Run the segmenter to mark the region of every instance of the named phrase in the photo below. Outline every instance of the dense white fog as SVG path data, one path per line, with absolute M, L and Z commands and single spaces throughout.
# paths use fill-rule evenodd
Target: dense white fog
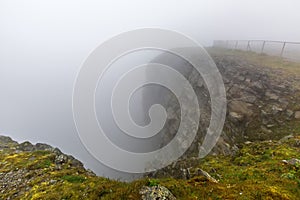
M 164 28 L 177 31 L 194 39 L 204 46 L 211 46 L 214 39 L 257 39 L 295 41 L 300 42 L 300 2 L 291 0 L 240 1 L 230 0 L 188 0 L 182 1 L 168 0 L 160 1 L 156 0 L 146 1 L 133 0 L 123 1 L 111 0 L 107 1 L 75 0 L 60 1 L 56 0 L 26 0 L 0 0 L 0 135 L 7 135 L 20 142 L 27 140 L 34 143 L 39 142 L 48 143 L 83 161 L 86 167 L 94 170 L 97 174 L 118 178 L 124 177 L 124 174 L 116 172 L 102 165 L 89 154 L 81 143 L 77 134 L 72 114 L 72 94 L 74 81 L 80 67 L 91 51 L 108 38 L 120 33 L 134 29 L 146 27 Z M 144 58 L 146 63 L 150 60 L 149 55 Z

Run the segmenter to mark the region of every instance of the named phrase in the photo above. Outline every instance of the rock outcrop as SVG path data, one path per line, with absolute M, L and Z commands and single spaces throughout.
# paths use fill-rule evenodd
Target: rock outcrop
M 71 168 L 75 168 L 78 170 L 85 171 L 83 164 L 72 156 L 64 154 L 58 149 L 46 144 L 38 143 L 34 145 L 27 141 L 19 144 L 18 142 L 14 141 L 9 137 L 5 136 L 0 136 L 0 154 L 1 158 L 0 165 L 0 200 L 2 195 L 8 195 L 7 199 L 13 199 L 18 198 L 26 193 L 32 189 L 32 183 L 37 177 L 42 176 L 45 170 L 53 169 L 54 170 L 61 170 L 67 167 Z M 54 184 L 57 180 L 48 180 L 46 177 L 43 181 L 47 181 Z M 88 172 L 92 176 L 96 176 L 92 172 Z
M 283 138 L 284 134 L 276 130 L 281 127 L 286 125 L 291 121 L 299 119 L 300 115 L 299 107 L 300 97 L 299 91 L 295 85 L 296 84 L 300 85 L 298 77 L 289 76 L 289 78 L 283 75 L 285 70 L 273 69 L 273 68 L 254 64 L 234 56 L 217 55 L 212 53 L 212 57 L 216 64 L 222 76 L 226 90 L 227 102 L 227 115 L 223 133 L 212 152 L 216 154 L 234 154 L 239 144 L 249 141 L 277 139 Z M 197 95 L 201 112 L 200 125 L 196 138 L 191 146 L 183 157 L 190 157 L 197 156 L 199 151 L 199 146 L 202 142 L 210 122 L 211 110 L 210 97 L 205 82 L 199 73 L 188 63 L 179 59 L 175 62 L 173 57 L 167 54 L 160 56 L 153 61 L 174 67 L 188 79 Z M 180 122 L 180 107 L 174 96 L 170 93 L 163 90 L 156 90 L 153 95 L 153 99 L 157 99 L 163 105 L 167 108 L 168 118 L 165 126 L 161 133 L 162 137 L 161 142 L 162 147 L 172 140 L 178 129 Z M 193 127 L 187 127 L 187 132 L 190 132 Z M 152 78 L 150 73 L 149 78 Z

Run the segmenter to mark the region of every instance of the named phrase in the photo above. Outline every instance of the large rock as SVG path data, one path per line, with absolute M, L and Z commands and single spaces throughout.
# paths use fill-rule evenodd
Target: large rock
M 35 146 L 29 142 L 27 141 L 25 142 L 24 142 L 18 145 L 17 149 L 21 151 L 34 151 L 35 150 Z
M 10 138 L 11 137 L 6 136 L 0 136 L 0 143 L 17 143 Z
M 16 146 L 17 144 L 18 146 L 18 143 L 12 140 L 10 137 L 6 136 L 0 136 L 0 149 L 7 148 L 11 148 Z
M 176 200 L 176 198 L 167 188 L 163 186 L 158 185 L 156 186 L 148 187 L 146 186 L 142 187 L 142 188 L 139 193 L 142 195 L 141 198 L 143 200 Z

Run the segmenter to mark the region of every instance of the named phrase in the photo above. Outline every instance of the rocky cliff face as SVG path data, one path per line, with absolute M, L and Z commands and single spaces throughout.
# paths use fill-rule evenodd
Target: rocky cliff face
M 248 60 L 241 56 L 231 55 L 227 55 L 224 53 L 217 53 L 211 49 L 211 55 L 217 66 L 223 78 L 226 90 L 227 100 L 227 113 L 225 125 L 222 135 L 212 153 L 219 154 L 233 154 L 237 151 L 239 144 L 249 141 L 280 139 L 288 133 L 280 131 L 280 128 L 289 126 L 289 123 L 299 119 L 300 107 L 299 103 L 300 99 L 299 87 L 300 83 L 299 73 L 295 74 L 291 73 L 287 74 L 282 63 L 277 64 L 283 68 L 281 69 Z M 179 58 L 175 58 L 168 54 L 163 54 L 153 61 L 173 67 L 186 77 L 192 85 L 197 95 L 200 106 L 201 114 L 199 130 L 195 140 L 183 157 L 196 157 L 199 151 L 199 146 L 202 142 L 207 130 L 209 124 L 211 108 L 209 92 L 203 79 L 199 73 L 188 63 Z M 165 90 L 160 89 L 156 89 L 152 98 L 167 108 L 168 118 L 165 126 L 161 133 L 161 146 L 166 145 L 174 136 L 178 129 L 180 121 L 180 107 L 173 94 Z M 147 101 L 151 101 L 147 95 Z M 158 76 L 156 73 L 152 76 Z
M 214 60 L 222 73 L 227 92 L 228 112 L 223 135 L 224 140 L 232 145 L 243 142 L 261 140 L 274 140 L 282 138 L 286 134 L 291 134 L 280 131 L 280 128 L 289 126 L 289 123 L 297 121 L 297 116 L 300 110 L 299 103 L 300 102 L 299 87 L 300 83 L 299 74 L 286 74 L 284 69 L 275 69 L 270 66 L 264 66 L 264 64 L 254 64 L 244 59 L 234 56 L 214 56 Z

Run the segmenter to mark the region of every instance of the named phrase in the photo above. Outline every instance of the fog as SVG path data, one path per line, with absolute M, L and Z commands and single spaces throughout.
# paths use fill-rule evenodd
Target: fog
M 73 155 L 84 163 L 86 167 L 92 169 L 99 175 L 109 176 L 115 178 L 124 178 L 125 175 L 102 165 L 89 154 L 80 141 L 76 131 L 72 113 L 72 97 L 73 85 L 80 67 L 91 51 L 104 41 L 117 34 L 134 29 L 146 27 L 153 27 L 174 30 L 193 38 L 204 46 L 211 46 L 214 39 L 259 39 L 293 41 L 300 41 L 300 28 L 299 24 L 300 16 L 300 2 L 291 0 L 279 1 L 270 0 L 262 1 L 255 0 L 249 1 L 220 0 L 160 1 L 156 0 L 148 1 L 131 0 L 127 1 L 88 1 L 67 0 L 63 1 L 53 0 L 49 1 L 27 0 L 0 0 L 0 135 L 7 135 L 20 142 L 27 140 L 34 143 L 39 142 L 47 143 L 59 148 L 66 153 Z M 146 63 L 155 55 L 149 55 L 143 58 Z

